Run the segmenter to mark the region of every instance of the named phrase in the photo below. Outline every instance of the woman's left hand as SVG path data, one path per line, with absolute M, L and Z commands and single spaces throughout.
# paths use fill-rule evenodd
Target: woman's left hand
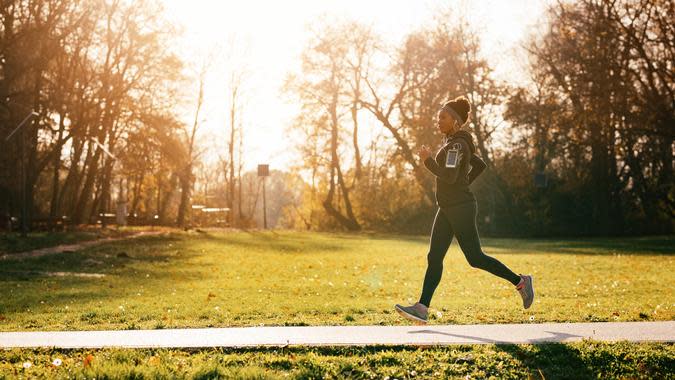
M 419 156 L 421 161 L 423 162 L 428 158 L 431 156 L 431 151 L 429 147 L 425 145 L 421 145 L 423 146 L 419 149 Z

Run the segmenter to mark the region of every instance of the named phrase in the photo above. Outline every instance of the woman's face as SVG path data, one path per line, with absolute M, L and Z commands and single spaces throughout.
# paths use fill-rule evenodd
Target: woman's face
M 448 112 L 441 110 L 438 112 L 437 119 L 438 119 L 437 126 L 443 134 L 448 134 L 454 131 L 455 127 L 456 121 Z

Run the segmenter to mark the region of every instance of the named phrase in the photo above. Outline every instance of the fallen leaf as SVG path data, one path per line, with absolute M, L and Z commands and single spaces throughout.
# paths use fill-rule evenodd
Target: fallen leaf
M 83 364 L 85 368 L 91 366 L 92 363 L 94 359 L 94 356 L 90 354 L 89 354 L 84 358 L 83 363 Z

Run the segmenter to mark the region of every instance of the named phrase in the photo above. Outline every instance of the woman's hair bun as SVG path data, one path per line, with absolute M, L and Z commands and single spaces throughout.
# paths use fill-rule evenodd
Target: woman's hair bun
M 458 110 L 459 111 L 464 114 L 468 115 L 468 114 L 471 110 L 471 105 L 468 99 L 464 96 L 460 96 L 454 99 L 456 103 Z
M 471 110 L 471 104 L 465 96 L 458 96 L 458 97 L 445 103 L 443 107 L 444 108 L 450 107 L 456 114 L 462 118 L 462 124 L 466 123 L 468 119 L 469 113 Z

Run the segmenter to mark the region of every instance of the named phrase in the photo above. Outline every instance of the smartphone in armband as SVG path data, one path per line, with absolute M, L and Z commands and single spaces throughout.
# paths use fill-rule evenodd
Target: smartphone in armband
M 462 150 L 462 146 L 458 144 L 454 144 L 451 149 L 448 149 L 448 153 L 445 157 L 445 167 L 453 169 L 457 167 L 458 162 L 459 163 L 460 154 L 459 152 L 461 148 Z
M 445 166 L 447 168 L 456 168 L 458 163 L 459 154 L 459 150 L 455 149 L 449 149 L 447 152 Z

